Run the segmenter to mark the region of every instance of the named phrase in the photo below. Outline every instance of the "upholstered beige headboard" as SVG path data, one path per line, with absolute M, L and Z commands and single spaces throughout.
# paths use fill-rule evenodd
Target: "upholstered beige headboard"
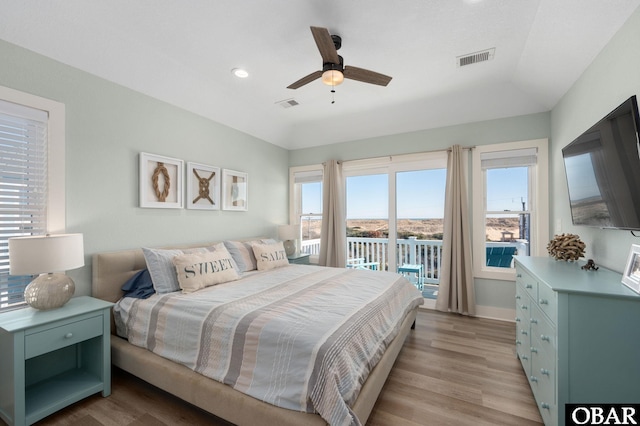
M 104 300 L 111 302 L 116 302 L 122 297 L 123 293 L 121 289 L 122 285 L 137 272 L 145 268 L 146 265 L 142 249 L 132 249 L 94 254 L 92 258 L 92 296 Z M 174 248 L 178 249 L 182 248 L 203 247 L 215 244 L 221 241 L 217 241 L 208 243 L 204 242 L 189 244 L 169 246 L 161 248 Z M 264 237 L 236 239 L 236 241 L 246 241 L 264 238 Z M 112 333 L 116 331 L 112 326 Z

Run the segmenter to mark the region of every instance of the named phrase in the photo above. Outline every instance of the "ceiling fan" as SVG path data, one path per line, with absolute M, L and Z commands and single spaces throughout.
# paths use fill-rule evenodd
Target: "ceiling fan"
M 382 86 L 387 86 L 392 77 L 365 69 L 351 66 L 345 67 L 342 57 L 336 53 L 341 46 L 341 37 L 337 35 L 330 35 L 328 29 L 320 27 L 310 26 L 311 31 L 323 61 L 322 71 L 316 71 L 302 78 L 288 86 L 289 89 L 296 89 L 317 79 L 322 78 L 323 83 L 332 86 L 336 86 L 342 83 L 345 78 Z

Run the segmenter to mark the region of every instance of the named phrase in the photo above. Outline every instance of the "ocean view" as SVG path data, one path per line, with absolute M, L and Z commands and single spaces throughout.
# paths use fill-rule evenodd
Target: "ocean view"
M 397 225 L 399 239 L 414 236 L 421 240 L 442 240 L 443 219 L 398 219 Z M 389 231 L 389 222 L 385 219 L 346 219 L 347 237 L 387 238 Z M 514 238 L 519 238 L 519 221 L 517 216 L 512 218 L 487 218 L 487 241 L 501 241 L 503 237 L 503 232 L 511 232 Z M 303 219 L 301 224 L 303 240 L 320 239 L 321 219 Z

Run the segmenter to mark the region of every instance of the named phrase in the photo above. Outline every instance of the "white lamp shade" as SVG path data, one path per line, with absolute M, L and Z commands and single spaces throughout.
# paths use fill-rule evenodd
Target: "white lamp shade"
M 58 234 L 56 235 L 16 237 L 9 239 L 9 258 L 11 275 L 32 275 L 45 273 L 60 272 L 84 266 L 83 234 Z
M 278 235 L 280 239 L 284 241 L 291 240 L 297 240 L 300 235 L 300 229 L 299 225 L 282 225 L 278 227 Z

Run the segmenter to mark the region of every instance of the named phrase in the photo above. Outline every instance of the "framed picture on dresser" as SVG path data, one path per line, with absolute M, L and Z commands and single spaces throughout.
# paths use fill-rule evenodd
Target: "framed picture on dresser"
M 627 262 L 626 267 L 624 271 L 622 279 L 622 283 L 628 287 L 635 292 L 640 294 L 640 245 L 633 244 L 631 247 Z

